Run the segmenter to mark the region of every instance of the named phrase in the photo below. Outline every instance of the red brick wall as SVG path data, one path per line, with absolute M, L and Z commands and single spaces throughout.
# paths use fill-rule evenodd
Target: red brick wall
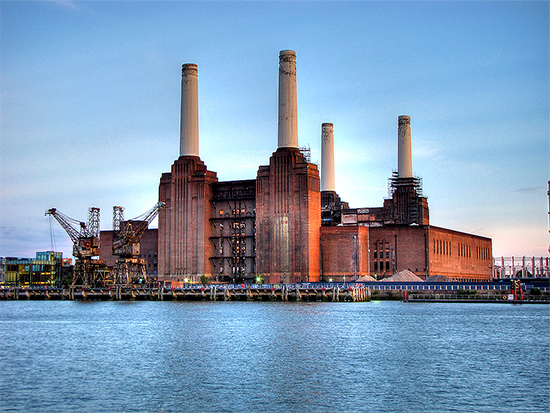
M 211 276 L 214 268 L 208 258 L 213 255 L 212 246 L 209 240 L 212 230 L 209 220 L 212 215 L 212 208 L 210 201 L 212 194 L 211 183 L 218 181 L 215 173 L 207 170 L 206 166 L 198 157 L 188 156 L 182 156 L 172 166 L 171 175 L 163 174 L 159 189 L 159 201 L 167 203 L 164 214 L 159 214 L 159 278 L 165 280 L 182 280 L 186 278 L 197 281 L 201 275 Z
M 475 235 L 432 226 L 407 226 L 389 225 L 384 227 L 370 227 L 371 275 L 377 274 L 379 279 L 387 277 L 406 269 L 411 271 L 423 279 L 433 275 L 444 275 L 456 280 L 488 280 L 491 274 L 492 254 L 491 239 Z M 388 261 L 390 269 L 386 267 Z M 389 258 L 385 257 L 389 252 Z M 383 253 L 383 258 L 379 257 Z
M 319 279 L 320 264 L 319 260 L 321 219 L 320 212 L 320 186 L 319 173 L 316 165 L 308 164 L 297 148 L 280 148 L 270 157 L 270 166 L 261 166 L 257 173 L 256 210 L 256 266 L 258 274 L 263 276 L 264 280 L 273 283 L 313 282 Z
M 158 275 L 158 229 L 153 228 L 145 231 L 140 242 L 140 251 L 141 257 L 145 260 L 146 266 L 146 270 L 147 274 L 152 275 Z
M 327 281 L 331 279 L 336 282 L 347 281 L 351 281 L 358 277 L 369 274 L 369 257 L 368 252 L 369 228 L 362 226 L 323 226 L 321 230 L 322 266 L 322 280 Z
M 492 258 L 492 242 L 490 238 L 483 237 L 442 228 L 431 226 L 429 228 L 429 242 L 428 251 L 430 258 L 430 275 L 436 274 L 444 275 L 456 280 L 489 280 L 491 276 Z
M 407 226 L 390 225 L 383 227 L 370 227 L 371 275 L 377 275 L 379 279 L 388 277 L 399 271 L 406 270 L 410 270 L 422 278 L 425 278 L 428 260 L 425 249 L 427 233 L 427 227 L 415 226 Z
M 100 242 L 99 259 L 103 260 L 107 266 L 112 267 L 116 264 L 116 257 L 112 253 L 112 243 L 113 239 L 114 231 L 100 231 Z

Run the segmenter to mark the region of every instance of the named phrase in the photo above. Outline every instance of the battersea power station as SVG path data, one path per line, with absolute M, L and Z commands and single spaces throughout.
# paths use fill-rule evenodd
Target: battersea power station
M 452 280 L 490 280 L 492 257 L 492 239 L 430 225 L 427 198 L 423 196 L 421 179 L 412 175 L 411 121 L 409 116 L 397 116 L 398 167 L 389 180 L 390 194 L 380 207 L 352 208 L 338 196 L 335 180 L 333 124 L 329 123 L 320 124 L 321 154 L 320 171 L 299 148 L 296 75 L 296 53 L 291 50 L 281 50 L 279 56 L 278 111 L 278 133 L 277 146 L 266 164 L 258 167 L 255 179 L 222 182 L 201 160 L 199 153 L 198 96 L 198 69 L 196 64 L 184 64 L 182 68 L 181 97 L 180 152 L 169 172 L 162 174 L 159 186 L 159 201 L 165 204 L 158 214 L 158 230 L 148 230 L 142 241 L 142 252 L 149 263 L 148 273 L 157 275 L 159 280 L 176 285 L 183 282 L 198 281 L 202 275 L 219 282 L 237 282 L 288 283 L 369 279 L 384 279 L 406 269 L 422 279 L 436 275 L 446 276 Z

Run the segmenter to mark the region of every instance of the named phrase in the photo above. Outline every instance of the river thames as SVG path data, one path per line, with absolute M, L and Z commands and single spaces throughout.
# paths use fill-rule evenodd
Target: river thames
M 410 303 L 374 301 L 365 303 L 198 302 L 122 302 L 33 301 L 0 301 L 0 411 L 37 412 L 83 411 L 98 412 L 435 412 L 550 412 L 550 305 Z

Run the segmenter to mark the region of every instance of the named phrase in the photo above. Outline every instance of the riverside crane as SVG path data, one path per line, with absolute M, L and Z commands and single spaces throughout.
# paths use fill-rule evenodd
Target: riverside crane
M 96 207 L 91 207 L 89 211 L 87 223 L 76 220 L 62 213 L 55 208 L 52 208 L 46 211 L 45 215 L 53 216 L 67 233 L 73 243 L 73 256 L 76 258 L 72 281 L 72 285 L 79 285 L 96 287 L 103 285 L 104 265 L 101 260 L 94 260 L 93 257 L 99 256 L 99 233 L 100 209 Z
M 113 228 L 114 232 L 113 237 L 112 254 L 118 257 L 113 272 L 113 282 L 116 284 L 128 284 L 135 281 L 140 280 L 146 281 L 146 273 L 145 260 L 140 257 L 140 241 L 149 225 L 157 215 L 160 209 L 164 207 L 165 203 L 159 202 L 152 207 L 149 211 L 137 217 L 130 220 L 124 220 L 124 208 L 120 206 L 113 206 Z

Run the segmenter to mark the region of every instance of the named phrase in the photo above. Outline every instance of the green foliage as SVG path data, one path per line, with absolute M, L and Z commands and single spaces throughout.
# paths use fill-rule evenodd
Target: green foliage
M 207 275 L 202 275 L 200 278 L 200 283 L 203 285 L 209 285 L 210 283 L 210 277 L 206 276 Z

